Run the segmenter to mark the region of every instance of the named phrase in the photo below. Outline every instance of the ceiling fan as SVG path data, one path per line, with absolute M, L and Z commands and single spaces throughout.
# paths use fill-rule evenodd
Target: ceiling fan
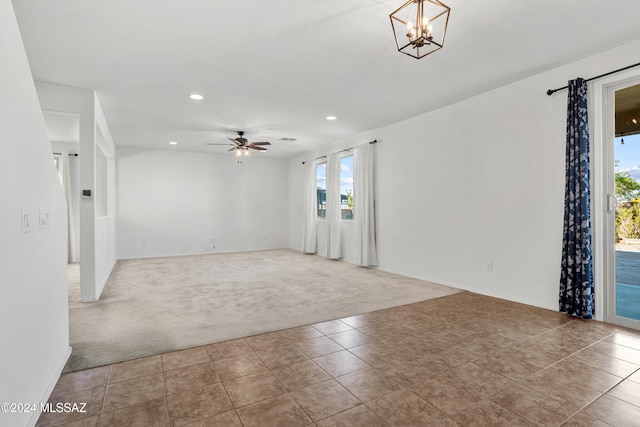
M 266 151 L 267 149 L 261 146 L 267 145 L 271 145 L 270 142 L 249 142 L 248 139 L 244 138 L 244 131 L 237 131 L 238 137 L 233 139 L 229 137 L 229 140 L 233 142 L 232 144 L 228 143 L 207 143 L 207 145 L 229 145 L 234 146 L 227 151 L 236 151 L 236 156 L 242 156 L 243 154 L 248 157 L 249 153 L 249 149 L 261 151 Z

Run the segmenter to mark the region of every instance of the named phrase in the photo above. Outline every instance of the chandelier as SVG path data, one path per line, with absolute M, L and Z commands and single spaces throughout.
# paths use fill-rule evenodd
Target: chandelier
M 410 0 L 390 14 L 390 18 L 398 51 L 418 59 L 437 51 L 443 47 L 450 11 L 449 7 L 437 0 Z

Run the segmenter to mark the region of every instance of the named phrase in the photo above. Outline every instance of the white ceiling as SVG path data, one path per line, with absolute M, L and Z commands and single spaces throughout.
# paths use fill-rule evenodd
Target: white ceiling
M 116 145 L 224 153 L 228 146 L 206 146 L 207 141 L 223 143 L 238 130 L 245 130 L 249 140 L 269 140 L 273 145 L 264 156 L 287 157 L 444 106 L 640 36 L 640 0 L 445 0 L 452 10 L 444 49 L 418 61 L 397 52 L 388 15 L 402 4 L 402 0 L 388 0 L 13 0 L 14 7 L 35 80 L 97 90 Z M 205 95 L 204 101 L 189 100 L 190 92 Z M 325 120 L 327 114 L 339 117 L 334 123 Z M 280 141 L 284 137 L 297 138 L 294 142 Z M 180 142 L 176 147 L 167 145 L 172 140 Z M 566 82 L 549 82 L 560 86 Z

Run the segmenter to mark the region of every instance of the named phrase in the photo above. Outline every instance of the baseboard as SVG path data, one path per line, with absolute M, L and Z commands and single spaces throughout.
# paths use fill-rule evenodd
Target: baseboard
M 50 397 L 61 375 L 63 370 L 71 355 L 72 351 L 72 347 L 69 346 L 67 350 L 64 355 L 62 362 L 51 379 L 49 384 L 42 397 L 40 402 L 42 405 L 46 404 Z M 35 427 L 39 418 L 41 414 L 39 411 L 33 411 L 31 417 L 26 425 L 29 427 Z
M 163 255 L 159 254 L 138 257 L 134 256 L 127 256 L 118 258 L 118 260 L 140 260 L 149 259 L 168 258 L 172 258 L 190 256 L 210 255 L 219 254 L 239 253 L 246 252 L 251 252 L 270 251 L 274 250 L 291 249 L 285 245 L 281 247 L 276 247 L 253 249 L 222 250 L 217 251 L 197 252 L 192 253 L 170 254 Z

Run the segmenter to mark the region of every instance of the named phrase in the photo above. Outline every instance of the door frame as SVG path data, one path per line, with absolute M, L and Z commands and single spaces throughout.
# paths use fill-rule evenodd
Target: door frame
M 591 117 L 589 126 L 592 130 L 591 158 L 593 191 L 592 196 L 593 242 L 593 261 L 595 301 L 595 319 L 640 330 L 640 321 L 616 316 L 615 309 L 615 227 L 614 223 L 615 213 L 608 213 L 608 195 L 614 195 L 614 146 L 615 122 L 614 97 L 615 91 L 634 85 L 640 84 L 640 69 L 632 69 L 592 82 L 591 112 L 595 113 Z

